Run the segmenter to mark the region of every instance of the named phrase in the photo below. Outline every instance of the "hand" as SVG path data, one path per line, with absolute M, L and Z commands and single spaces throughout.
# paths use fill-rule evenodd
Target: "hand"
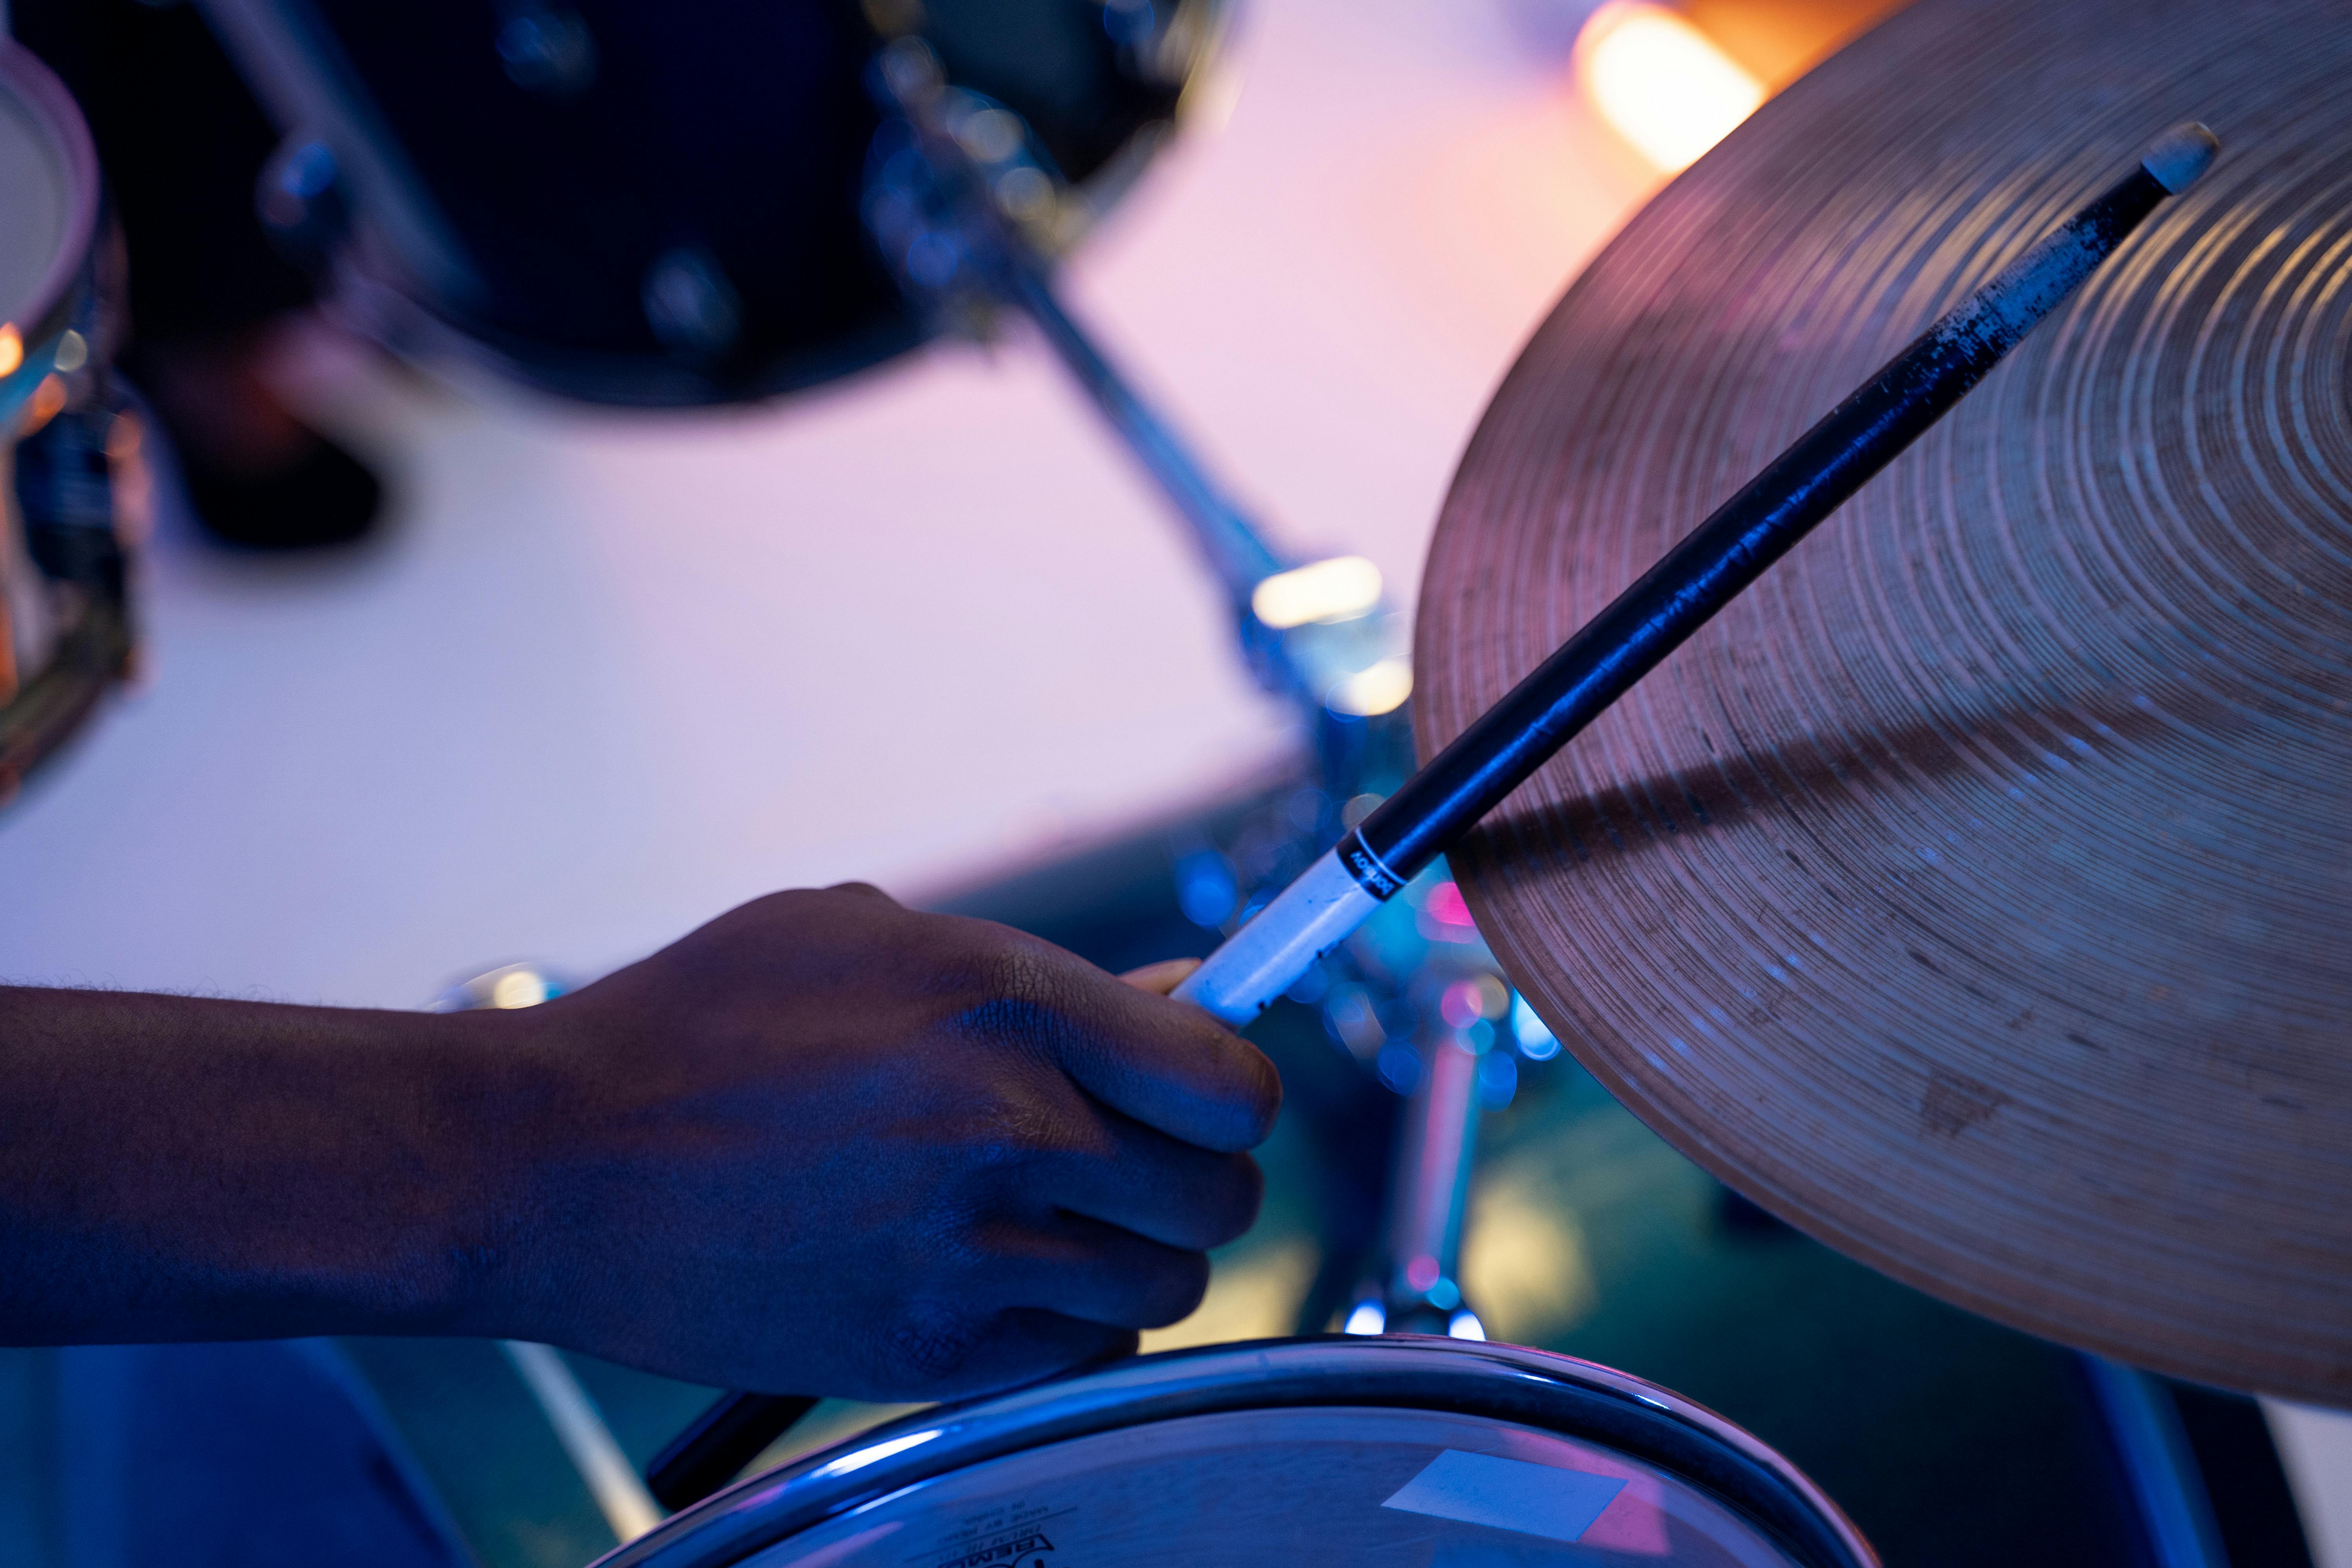
M 510 1167 L 528 1173 L 510 1248 L 487 1273 L 499 1333 L 535 1338 L 708 1384 L 884 1400 L 940 1399 L 1009 1384 L 1135 1348 L 1136 1330 L 1176 1321 L 1199 1303 L 1209 1276 L 1205 1249 L 1238 1236 L 1255 1220 L 1263 1181 L 1246 1152 L 1270 1131 L 1280 1097 L 1272 1064 L 1204 1013 L 1119 981 L 1054 946 L 985 921 L 909 911 L 870 887 L 779 893 L 736 910 L 647 960 L 544 1006 L 505 1016 L 555 1089 Z M 1135 978 L 1164 990 L 1186 971 L 1164 964 Z

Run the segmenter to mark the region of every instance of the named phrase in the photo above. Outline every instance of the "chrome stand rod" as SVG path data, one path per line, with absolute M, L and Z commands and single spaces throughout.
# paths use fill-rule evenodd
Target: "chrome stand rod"
M 1169 422 L 1134 386 L 1061 302 L 1042 258 L 1015 252 L 998 269 L 1003 297 L 1032 321 L 1126 447 L 1191 528 L 1199 545 L 1236 604 L 1246 605 L 1256 584 L 1297 563 L 1276 551 L 1244 512 L 1216 484 Z M 1005 235 L 1002 241 L 1010 251 L 1020 243 Z
M 1384 1325 L 1389 1331 L 1448 1332 L 1455 1312 L 1464 1306 L 1459 1282 L 1459 1258 L 1465 1205 L 1475 1159 L 1478 1119 L 1477 1059 L 1449 1030 L 1428 1045 L 1424 1068 L 1404 1110 L 1385 1228 Z

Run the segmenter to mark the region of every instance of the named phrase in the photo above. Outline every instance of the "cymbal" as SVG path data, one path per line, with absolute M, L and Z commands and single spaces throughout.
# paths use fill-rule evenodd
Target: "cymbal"
M 1922 0 L 1791 86 L 1654 199 L 1576 280 L 1503 384 L 1466 453 L 1433 541 L 1420 605 L 1416 723 L 1424 755 L 1450 738 L 1906 340 L 2096 190 L 2156 132 L 2197 118 L 2221 134 L 2222 156 L 1941 424 L 1526 785 L 1453 856 L 1467 900 L 1511 977 L 1591 1071 L 1678 1147 L 1793 1224 L 1904 1281 L 2022 1329 L 2190 1379 L 2352 1404 L 2352 34 L 2326 0 L 2217 7 L 2191 0 Z

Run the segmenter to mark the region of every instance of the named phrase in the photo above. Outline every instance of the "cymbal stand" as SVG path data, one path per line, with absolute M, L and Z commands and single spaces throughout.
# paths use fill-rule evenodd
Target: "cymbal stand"
M 1411 773 L 1410 669 L 1404 619 L 1383 596 L 1377 568 L 1359 556 L 1301 557 L 1275 545 L 1059 299 L 1051 258 L 1064 190 L 1016 115 L 989 99 L 946 84 L 929 47 L 909 35 L 887 45 L 876 61 L 877 93 L 887 112 L 869 155 L 864 210 L 869 230 L 906 290 L 946 331 L 985 340 L 1008 312 L 1029 320 L 1170 504 L 1226 596 L 1243 658 L 1263 687 L 1293 708 L 1312 737 L 1314 783 L 1245 826 L 1233 854 L 1206 849 L 1223 890 L 1206 907 L 1185 900 L 1188 916 L 1229 935 Z M 1349 1332 L 1431 1331 L 1483 1339 L 1477 1318 L 1461 1300 L 1456 1259 L 1478 1108 L 1517 1081 L 1509 1050 L 1488 1050 L 1511 996 L 1441 868 L 1393 901 L 1391 927 L 1360 948 L 1332 954 L 1292 995 L 1350 1020 L 1331 1029 L 1361 1068 L 1406 1098 L 1380 1257 L 1345 1314 Z M 652 1491 L 666 1507 L 681 1508 L 724 1485 L 814 1404 L 812 1400 L 737 1393 L 719 1401 L 647 1467 Z
M 950 327 L 986 333 L 1008 310 L 1029 320 L 1182 520 L 1231 602 L 1242 652 L 1264 686 L 1296 707 L 1313 732 L 1323 804 L 1311 825 L 1294 822 L 1287 837 L 1299 865 L 1337 840 L 1349 803 L 1373 803 L 1410 768 L 1409 665 L 1402 619 L 1380 595 L 1377 572 L 1354 556 L 1307 562 L 1275 546 L 1061 301 L 1051 260 L 1058 185 L 1015 116 L 982 96 L 949 86 L 920 39 L 900 37 L 877 57 L 878 96 L 895 117 L 876 139 L 866 204 L 869 228 L 908 290 Z M 1406 962 L 1373 977 L 1346 960 L 1309 985 L 1350 981 L 1425 1016 L 1434 1004 L 1444 1026 L 1418 1028 L 1410 1066 L 1391 1050 L 1381 1078 L 1409 1098 L 1395 1163 L 1383 1260 L 1348 1313 L 1349 1328 L 1484 1334 L 1460 1294 L 1457 1259 L 1490 1022 L 1478 1038 L 1465 1031 L 1509 1004 L 1490 956 L 1475 940 L 1476 959 L 1421 940 Z M 1283 868 L 1266 865 L 1251 879 L 1260 896 L 1283 885 Z M 1489 1099 L 1507 1061 L 1500 1058 L 1483 1075 Z M 1225 930 L 1255 912 L 1255 901 L 1239 900 Z
M 1422 1332 L 1484 1340 L 1484 1328 L 1474 1310 L 1464 1302 L 1458 1280 L 1461 1239 L 1478 1120 L 1477 1057 L 1451 1031 L 1430 1046 L 1423 1071 L 1408 1104 L 1389 1204 L 1385 1268 L 1376 1319 L 1369 1293 L 1350 1310 L 1348 1330 L 1357 1332 Z

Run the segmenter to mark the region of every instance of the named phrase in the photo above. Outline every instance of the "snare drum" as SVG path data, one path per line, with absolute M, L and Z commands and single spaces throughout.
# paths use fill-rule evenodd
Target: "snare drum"
M 1147 1356 L 979 1402 L 926 1410 L 726 1489 L 602 1560 L 601 1568 L 1123 1568 L 1378 1563 L 1401 1568 L 1486 1568 L 1614 1563 L 1719 1568 L 1853 1568 L 1877 1559 L 1832 1503 L 1785 1459 L 1721 1417 L 1642 1380 L 1570 1358 L 1504 1345 L 1402 1336 L 1273 1341 Z
M 10 219 L 0 239 L 0 800 L 12 794 L 28 770 L 53 752 L 128 666 L 132 647 L 126 600 L 126 503 L 142 492 L 125 479 L 140 472 L 136 419 L 123 409 L 106 371 L 105 291 L 100 288 L 100 189 L 96 161 L 86 128 L 66 89 L 28 52 L 0 38 L 0 205 Z

